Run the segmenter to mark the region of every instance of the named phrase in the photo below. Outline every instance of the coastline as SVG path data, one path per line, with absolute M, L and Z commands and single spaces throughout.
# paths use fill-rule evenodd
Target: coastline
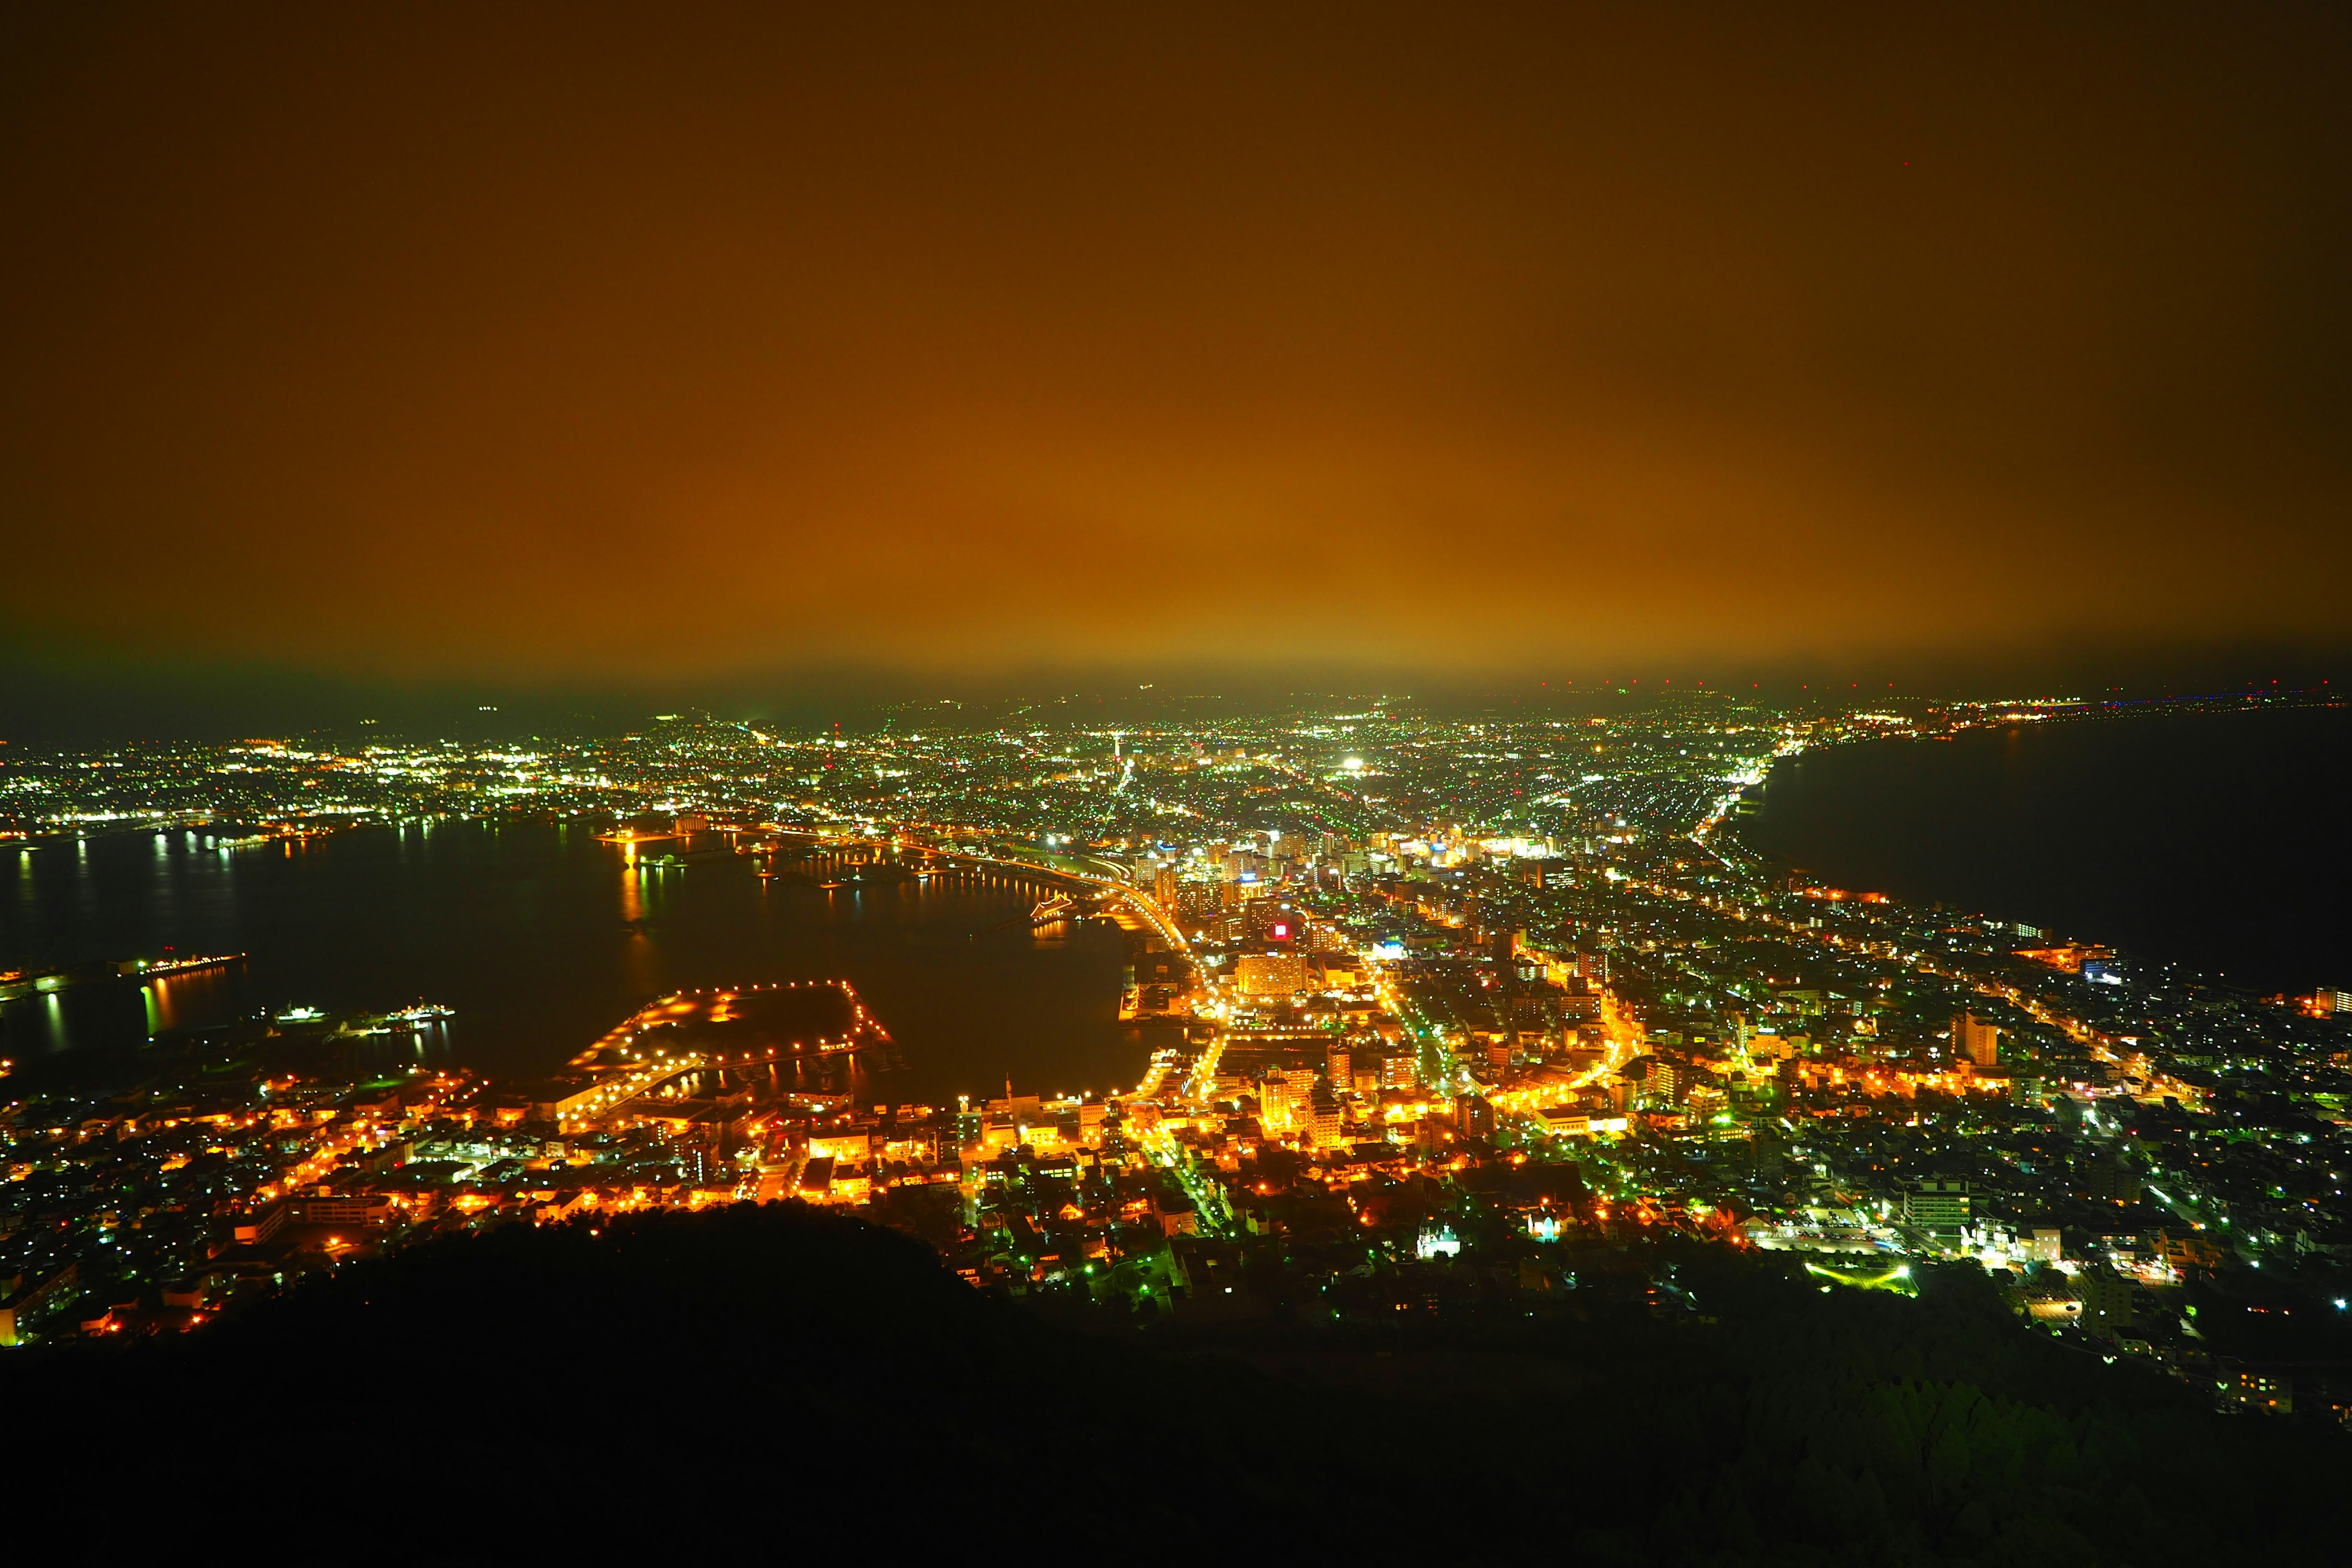
M 1739 847 L 1776 865 L 1835 885 L 1982 913 L 2068 940 L 2104 942 L 2252 994 L 2306 991 L 2352 971 L 2352 921 L 2326 890 L 2352 867 L 2352 836 L 2336 818 L 2330 782 L 2352 758 L 2352 710 L 2330 700 L 2218 709 L 2186 703 L 2095 709 L 2032 723 L 1981 724 L 1943 735 L 1859 739 L 1811 747 L 1775 761 L 1757 795 L 1758 808 L 1731 824 Z

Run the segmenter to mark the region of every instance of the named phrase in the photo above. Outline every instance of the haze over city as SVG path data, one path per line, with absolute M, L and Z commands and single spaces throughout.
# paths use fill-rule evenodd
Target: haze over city
M 1826 8 L 1769 20 L 1694 7 L 1503 8 L 1464 18 L 1389 7 L 932 15 L 520 6 L 377 12 L 17 9 L 7 22 L 0 178 L 11 215 L 0 410 L 8 651 L 19 668 L 137 684 L 141 673 L 705 692 L 787 685 L 772 675 L 1051 688 L 1068 675 L 1364 669 L 1382 678 L 2009 679 L 2038 668 L 2101 683 L 2183 663 L 2215 681 L 2327 666 L 2346 636 L 2347 121 L 2340 13 Z

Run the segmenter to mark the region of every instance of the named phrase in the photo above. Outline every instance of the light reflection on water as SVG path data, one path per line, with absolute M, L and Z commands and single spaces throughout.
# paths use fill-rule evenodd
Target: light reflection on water
M 1119 1088 L 1139 1073 L 1149 1047 L 1115 1020 L 1124 939 L 1106 927 L 1028 929 L 1021 920 L 1034 895 L 1013 888 L 924 882 L 850 883 L 836 889 L 758 878 L 747 858 L 664 867 L 570 825 L 449 823 L 359 829 L 304 844 L 221 853 L 211 834 L 127 835 L 47 844 L 20 858 L 14 897 L 0 901 L 0 965 L 70 965 L 188 952 L 247 951 L 247 964 L 144 982 L 100 981 L 0 1007 L 0 1055 L 26 1058 L 91 1044 L 135 1044 L 155 1034 L 298 1003 L 342 1011 L 383 1011 L 426 999 L 458 1009 L 446 1029 L 399 1048 L 512 1074 L 548 1072 L 654 994 L 698 985 L 847 977 L 892 1034 L 907 1064 L 900 1094 L 943 1098 L 1015 1082 L 1045 1091 Z

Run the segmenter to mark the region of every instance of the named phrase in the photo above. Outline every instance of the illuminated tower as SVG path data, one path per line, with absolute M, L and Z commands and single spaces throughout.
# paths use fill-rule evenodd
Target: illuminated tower
M 1953 1016 L 1951 1029 L 1951 1039 L 1955 1055 L 1966 1058 L 1976 1066 L 1989 1068 L 1998 1064 L 2000 1028 L 1995 1024 L 1977 1018 L 1972 1012 L 1965 1011 Z

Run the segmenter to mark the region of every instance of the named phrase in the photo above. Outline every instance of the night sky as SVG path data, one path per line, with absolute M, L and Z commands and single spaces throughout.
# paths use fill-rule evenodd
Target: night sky
M 873 8 L 26 6 L 0 26 L 0 616 L 13 657 L 415 680 L 652 681 L 838 663 L 961 679 L 1034 666 L 1325 665 L 1678 674 L 1779 659 L 1926 667 L 1996 649 L 2242 641 L 2334 647 L 2352 625 L 2352 13 L 2339 7 L 1730 8 Z

